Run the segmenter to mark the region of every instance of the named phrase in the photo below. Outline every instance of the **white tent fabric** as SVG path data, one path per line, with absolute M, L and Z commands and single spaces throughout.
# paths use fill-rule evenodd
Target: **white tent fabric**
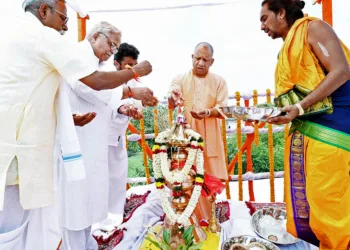
M 225 78 L 231 95 L 237 90 L 246 93 L 252 93 L 253 88 L 263 93 L 267 88 L 274 89 L 274 70 L 278 52 L 282 43 L 281 39 L 277 40 L 272 40 L 260 30 L 259 14 L 262 0 L 184 0 L 180 1 L 172 0 L 162 1 L 152 0 L 68 0 L 69 5 L 83 15 L 89 13 L 90 18 L 87 22 L 88 30 L 99 21 L 107 21 L 121 29 L 123 34 L 122 41 L 133 44 L 140 49 L 140 60 L 148 59 L 153 64 L 153 73 L 141 80 L 155 91 L 157 97 L 162 98 L 166 95 L 167 89 L 174 76 L 187 71 L 191 66 L 191 55 L 196 44 L 202 41 L 210 42 L 214 47 L 214 54 L 215 62 L 211 70 Z M 350 23 L 350 16 L 347 11 L 350 7 L 350 0 L 333 0 L 334 28 L 341 39 L 350 47 L 350 34 L 348 30 Z M 23 0 L 12 0 L 5 2 L 3 14 L 0 18 L 1 23 L 9 23 L 24 12 L 21 7 Z M 77 24 L 75 11 L 69 8 L 68 13 L 70 18 L 68 31 L 65 36 L 72 41 L 77 41 Z M 322 17 L 322 5 L 311 5 L 315 0 L 306 0 L 305 12 L 311 16 Z M 6 26 L 5 31 L 10 30 L 12 26 Z
M 87 12 L 85 6 L 81 1 L 77 0 L 66 0 L 66 2 L 74 11 L 78 13 L 80 17 L 86 17 L 88 13 Z

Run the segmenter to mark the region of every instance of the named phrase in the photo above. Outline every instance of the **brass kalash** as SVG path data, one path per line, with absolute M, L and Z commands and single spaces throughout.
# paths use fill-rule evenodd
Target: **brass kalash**
M 176 119 L 176 120 L 171 129 L 171 134 L 168 140 L 168 159 L 170 162 L 170 171 L 174 174 L 181 171 L 185 165 L 190 147 L 190 142 L 185 133 L 184 134 L 185 129 L 189 127 L 184 116 L 180 113 Z M 176 194 L 176 196 L 172 195 L 170 200 L 172 207 L 177 214 L 182 214 L 189 202 L 194 185 L 195 177 L 196 172 L 192 169 L 188 175 L 186 180 L 182 183 L 182 191 Z M 178 249 L 178 246 L 186 244 L 177 225 L 171 225 L 170 220 L 165 216 L 164 226 L 158 235 L 161 239 L 163 234 L 164 229 L 170 232 L 170 239 L 169 244 L 172 249 Z M 193 213 L 184 229 L 192 225 L 195 227 L 193 233 L 195 244 L 206 240 L 207 236 L 206 234 L 199 224 L 197 217 Z M 165 180 L 166 186 L 174 192 L 176 187 Z

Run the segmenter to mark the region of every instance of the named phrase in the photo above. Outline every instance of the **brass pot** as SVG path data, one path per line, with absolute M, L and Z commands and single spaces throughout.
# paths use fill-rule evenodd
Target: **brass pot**
M 184 194 L 178 197 L 171 197 L 171 201 L 176 210 L 184 210 L 187 206 L 190 200 L 191 196 L 189 194 L 185 193 Z

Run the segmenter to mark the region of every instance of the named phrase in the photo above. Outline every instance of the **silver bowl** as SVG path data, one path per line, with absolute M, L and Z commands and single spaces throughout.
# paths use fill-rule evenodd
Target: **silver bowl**
M 224 241 L 224 242 L 221 247 L 221 250 L 230 250 L 230 249 L 232 245 L 237 243 L 241 244 L 246 247 L 251 243 L 255 243 L 253 242 L 259 243 L 265 247 L 266 249 L 267 250 L 279 250 L 279 248 L 277 246 L 270 242 L 266 240 L 260 238 L 256 236 L 250 236 L 245 235 L 241 236 L 238 236 L 232 237 Z
M 286 232 L 286 213 L 284 210 L 276 208 L 264 208 L 257 211 L 252 215 L 251 220 L 251 225 L 256 234 L 265 239 L 276 244 L 284 245 L 293 244 L 298 242 L 301 240 Z
M 220 109 L 224 114 L 227 118 L 233 118 L 235 117 L 243 120 L 244 121 L 260 121 L 265 122 L 270 118 L 275 117 L 279 115 L 281 115 L 282 112 L 277 108 L 264 108 L 252 107 L 232 106 L 228 106 L 224 107 L 220 107 Z

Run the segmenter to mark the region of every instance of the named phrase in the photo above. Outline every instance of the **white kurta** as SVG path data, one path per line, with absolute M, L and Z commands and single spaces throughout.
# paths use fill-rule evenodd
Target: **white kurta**
M 108 155 L 109 177 L 110 184 L 109 187 L 109 212 L 114 214 L 123 215 L 126 198 L 126 188 L 128 172 L 128 158 L 127 151 L 125 143 L 125 135 L 129 122 L 129 117 L 122 114 L 117 113 L 112 118 L 110 122 L 109 143 Z M 142 102 L 134 99 L 127 99 L 121 101 L 121 105 L 133 104 L 142 110 Z M 128 86 L 133 87 L 140 87 L 139 83 L 132 79 L 127 84 Z
M 1 123 L 0 138 L 0 211 L 0 249 L 56 249 L 60 237 L 51 233 L 54 225 L 52 217 L 57 215 L 52 204 L 55 197 L 53 186 L 53 150 L 55 139 L 56 122 L 55 99 L 61 77 L 70 81 L 75 81 L 93 73 L 96 69 L 85 62 L 88 56 L 80 56 L 85 53 L 75 44 L 71 44 L 53 29 L 46 27 L 31 13 L 27 13 L 13 25 L 10 34 L 5 34 L 7 43 L 0 49 L 0 119 Z M 11 174 L 7 176 L 9 166 L 11 162 Z M 6 179 L 8 184 L 20 184 L 5 187 Z
M 115 109 L 122 97 L 122 87 L 111 90 L 95 91 L 80 82 L 68 83 L 71 87 L 69 94 L 70 103 L 73 113 L 81 113 L 96 112 L 97 115 L 93 121 L 82 127 L 76 127 L 83 158 L 86 174 L 86 179 L 81 181 L 67 182 L 62 174 L 60 174 L 61 212 L 62 213 L 61 220 L 62 226 L 70 230 L 81 230 L 86 228 L 105 219 L 108 213 L 108 191 L 109 187 L 108 172 L 108 129 L 110 118 L 113 112 L 111 108 Z M 98 60 L 95 65 L 98 69 Z M 88 43 L 88 41 L 83 42 Z
M 53 149 L 55 137 L 56 118 L 54 102 L 59 83 L 59 79 L 62 75 L 67 80 L 74 81 L 89 75 L 94 72 L 81 55 L 75 44 L 70 44 L 56 31 L 43 25 L 32 13 L 26 13 L 26 15 L 14 25 L 12 34 L 5 34 L 8 43 L 1 48 L 0 67 L 0 119 L 1 123 L 0 138 L 0 210 L 2 210 L 4 197 L 5 183 L 8 168 L 15 155 L 18 160 L 18 167 L 20 195 L 21 203 L 24 209 L 43 207 L 52 204 L 54 199 L 53 184 Z

